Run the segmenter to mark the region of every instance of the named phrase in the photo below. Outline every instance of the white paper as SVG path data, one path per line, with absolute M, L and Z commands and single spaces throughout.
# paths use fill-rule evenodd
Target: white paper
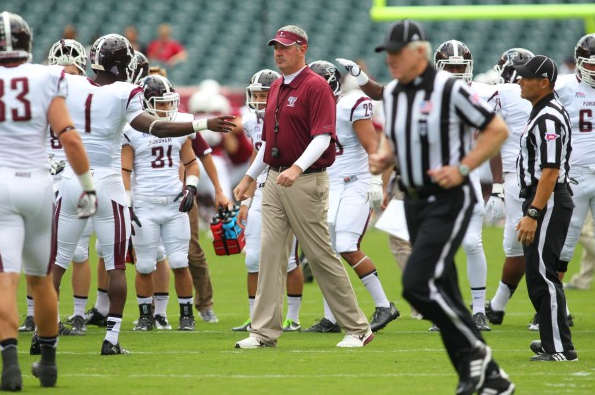
M 378 229 L 405 240 L 409 242 L 409 236 L 404 209 L 404 204 L 402 200 L 392 199 L 378 220 L 376 221 L 375 226 Z

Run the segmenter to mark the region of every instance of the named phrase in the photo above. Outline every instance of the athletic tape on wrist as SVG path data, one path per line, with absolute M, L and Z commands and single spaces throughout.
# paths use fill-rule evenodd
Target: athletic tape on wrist
M 198 132 L 204 130 L 206 130 L 208 127 L 208 121 L 205 117 L 205 119 L 203 119 L 192 121 L 192 125 L 194 132 Z
M 361 70 L 359 75 L 355 77 L 356 81 L 360 87 L 367 84 L 369 80 L 369 78 L 365 72 Z
M 79 182 L 82 187 L 84 191 L 94 191 L 93 179 L 92 178 L 91 171 L 87 170 L 85 173 L 77 175 Z
M 197 187 L 199 179 L 198 177 L 193 175 L 190 175 L 186 177 L 186 185 L 190 185 L 196 187 Z
M 252 203 L 252 198 L 248 198 L 246 199 L 241 202 L 241 206 L 248 206 L 246 207 L 250 208 Z

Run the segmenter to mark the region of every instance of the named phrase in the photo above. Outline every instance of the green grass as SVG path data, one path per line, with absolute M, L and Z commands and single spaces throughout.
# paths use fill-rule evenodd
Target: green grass
M 59 380 L 56 388 L 40 390 L 36 379 L 31 376 L 28 366 L 37 359 L 28 355 L 30 334 L 20 334 L 20 358 L 26 392 L 93 394 L 273 394 L 453 394 L 457 381 L 438 334 L 428 332 L 429 322 L 410 319 L 410 308 L 401 297 L 400 272 L 389 251 L 386 234 L 372 229 L 365 237 L 362 248 L 375 262 L 388 297 L 395 301 L 403 316 L 376 335 L 375 340 L 363 349 L 348 350 L 335 348 L 335 344 L 343 338 L 341 334 L 290 333 L 282 335 L 275 349 L 237 350 L 232 346 L 246 335 L 231 332 L 230 328 L 244 322 L 248 315 L 245 286 L 246 276 L 243 255 L 216 257 L 208 240 L 203 236 L 203 246 L 208 254 L 215 295 L 215 310 L 221 322 L 209 325 L 197 319 L 197 332 L 157 331 L 138 333 L 132 331 L 132 322 L 138 316 L 134 288 L 134 268 L 128 267 L 128 299 L 120 341 L 131 355 L 102 357 L 99 352 L 105 328 L 90 327 L 85 337 L 60 337 L 58 356 Z M 567 295 L 575 322 L 572 334 L 581 361 L 574 363 L 531 363 L 529 343 L 538 338 L 538 334 L 527 330 L 526 325 L 533 313 L 523 281 L 509 307 L 503 324 L 485 335 L 496 359 L 506 370 L 517 385 L 517 394 L 595 394 L 595 291 L 568 291 Z M 484 241 L 489 268 L 487 297 L 493 296 L 498 283 L 504 258 L 501 247 L 502 229 L 485 228 Z M 305 328 L 322 316 L 321 294 L 315 282 L 305 285 L 300 321 Z M 359 280 L 348 269 L 362 309 L 370 315 L 374 308 L 371 298 Z M 61 317 L 73 312 L 69 275 L 62 285 Z M 461 288 L 466 302 L 471 299 L 466 277 L 465 256 L 459 251 L 458 259 Z M 176 296 L 172 294 L 168 312 L 169 319 L 175 326 L 179 315 Z M 20 286 L 20 312 L 25 312 L 24 286 Z M 579 250 L 570 266 L 569 275 L 577 271 Z M 95 289 L 93 285 L 88 308 L 95 301 Z

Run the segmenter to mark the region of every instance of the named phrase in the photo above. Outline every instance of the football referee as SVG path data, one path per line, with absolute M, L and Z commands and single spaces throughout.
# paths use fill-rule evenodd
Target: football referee
M 540 341 L 531 342 L 530 349 L 537 354 L 530 359 L 534 361 L 573 361 L 579 359 L 572 343 L 567 318 L 565 294 L 557 273 L 556 267 L 569 227 L 574 206 L 568 183 L 569 177 L 569 161 L 571 150 L 571 127 L 568 114 L 554 95 L 554 87 L 557 77 L 557 67 L 554 61 L 544 55 L 537 55 L 524 65 L 514 66 L 520 77 L 521 97 L 531 102 L 533 107 L 525 130 L 520 141 L 520 153 L 517 161 L 518 179 L 521 189 L 520 198 L 524 198 L 523 211 L 525 215 L 517 225 L 518 239 L 523 245 L 527 288 L 531 300 L 539 316 Z
M 459 376 L 456 395 L 485 394 L 512 394 L 515 386 L 493 360 L 491 350 L 485 343 L 462 299 L 458 284 L 454 256 L 460 245 L 470 220 L 474 205 L 477 199 L 468 179 L 469 172 L 496 153 L 509 134 L 504 121 L 495 115 L 491 108 L 469 89 L 468 85 L 444 71 L 437 71 L 430 65 L 431 47 L 420 24 L 411 20 L 404 20 L 391 25 L 382 44 L 376 48 L 376 52 L 387 51 L 387 62 L 394 80 L 382 89 L 385 114 L 385 133 L 391 145 L 385 144 L 377 153 L 370 156 L 370 170 L 377 174 L 396 162 L 401 174 L 401 185 L 405 195 L 405 212 L 413 249 L 403 274 L 403 296 L 427 319 L 437 324 L 448 354 Z M 472 131 L 479 130 L 475 148 L 471 150 Z M 380 85 L 371 81 L 366 82 L 379 89 Z

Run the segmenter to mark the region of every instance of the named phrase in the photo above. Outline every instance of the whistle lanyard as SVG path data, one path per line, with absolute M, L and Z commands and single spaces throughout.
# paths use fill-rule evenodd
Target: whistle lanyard
M 287 87 L 287 91 L 281 100 L 279 100 L 281 96 L 281 91 L 284 85 L 283 83 L 280 87 L 277 97 L 275 113 L 274 118 L 275 123 L 274 128 L 274 141 L 273 148 L 277 149 L 277 137 L 279 130 L 279 117 L 282 110 L 282 107 L 280 107 L 280 102 L 283 103 L 291 91 L 291 89 L 288 84 Z

